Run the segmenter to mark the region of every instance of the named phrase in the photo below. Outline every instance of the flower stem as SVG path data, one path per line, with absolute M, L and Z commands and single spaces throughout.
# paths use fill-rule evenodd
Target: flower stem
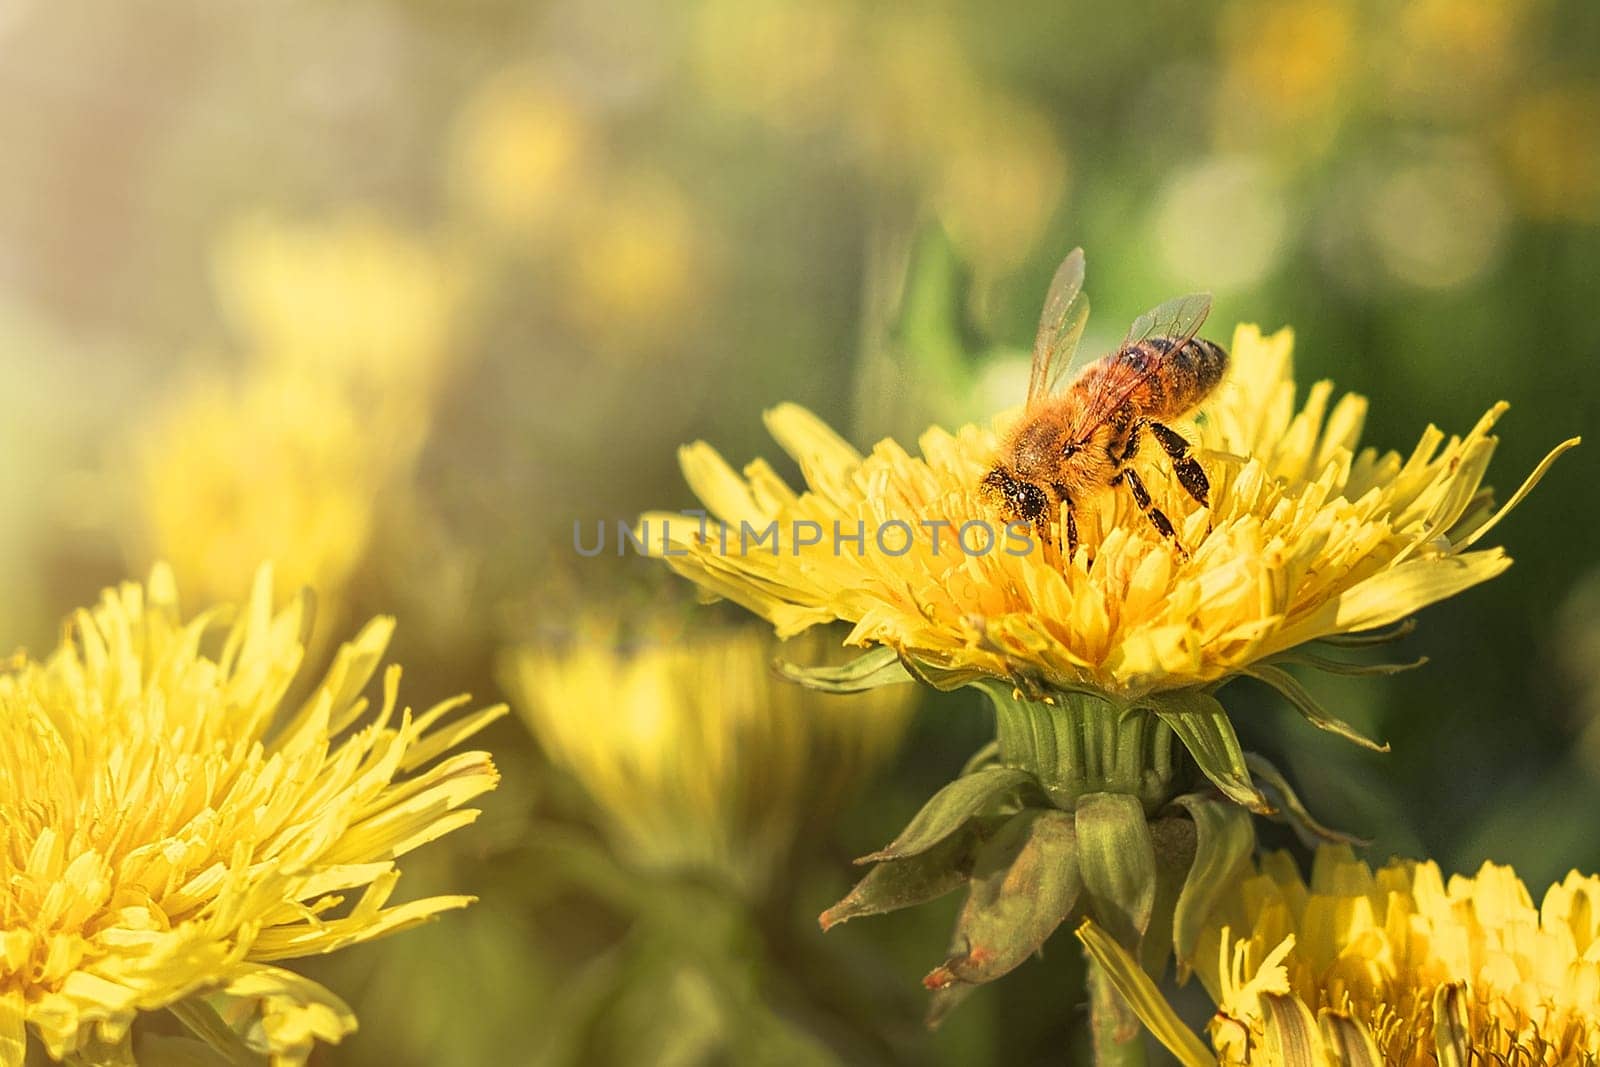
M 1086 954 L 1086 979 L 1090 1000 L 1090 1016 L 1094 1061 L 1097 1067 L 1144 1067 L 1146 1060 L 1141 1023 L 1097 962 Z
M 265 1063 L 265 1057 L 252 1051 L 241 1036 L 223 1020 L 212 1005 L 203 996 L 192 996 L 168 1006 L 168 1010 L 197 1038 L 203 1042 L 222 1062 L 234 1067 L 257 1067 Z

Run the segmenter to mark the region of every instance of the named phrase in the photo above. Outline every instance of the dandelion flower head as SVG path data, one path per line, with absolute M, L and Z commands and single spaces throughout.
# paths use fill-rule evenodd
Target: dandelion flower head
M 1499 508 L 1483 482 L 1497 439 L 1491 432 L 1505 405 L 1495 405 L 1463 436 L 1429 427 L 1408 455 L 1360 445 L 1366 400 L 1319 381 L 1297 405 L 1289 331 L 1267 336 L 1247 325 L 1235 332 L 1230 374 L 1195 414 L 1175 427 L 1191 442 L 1212 483 L 1209 508 L 1184 494 L 1157 448 L 1141 450 L 1151 496 L 1176 526 L 1178 545 L 1158 534 L 1124 491 L 1099 494 L 1079 518 L 1081 545 L 1072 560 L 1008 538 L 1005 519 L 981 499 L 978 484 L 995 461 L 1009 414 L 993 426 L 926 431 L 918 457 L 886 439 L 864 457 L 812 414 L 792 404 L 768 412 L 767 428 L 801 467 L 808 488 L 798 493 L 759 458 L 739 473 L 703 441 L 680 453 L 685 477 L 716 523 L 662 513 L 643 516 L 642 531 L 670 565 L 710 592 L 744 604 L 787 636 L 836 619 L 854 624 L 849 643 L 892 648 L 915 670 L 945 686 L 994 677 L 1026 688 L 1089 689 L 1129 701 L 1152 692 L 1214 683 L 1311 640 L 1379 628 L 1501 573 L 1510 562 L 1503 550 L 1478 543 L 1535 482 L 1564 444 Z
M 1444 878 L 1434 862 L 1394 861 L 1375 872 L 1341 847 L 1324 847 L 1307 882 L 1286 854 L 1270 856 L 1241 883 L 1222 924 L 1214 926 L 1202 939 L 1200 976 L 1219 1008 L 1209 1030 L 1221 1063 L 1232 1065 L 1369 1063 L 1416 1067 L 1437 1062 L 1554 1065 L 1592 1063 L 1600 1048 L 1600 880 L 1573 872 L 1548 889 L 1538 904 L 1512 869 L 1486 862 L 1475 875 Z
M 251 1053 L 270 1055 L 274 1064 L 303 1064 L 315 1041 L 337 1041 L 356 1026 L 352 1012 L 330 991 L 278 964 L 382 937 L 469 902 L 466 896 L 440 896 L 391 904 L 405 853 L 473 821 L 468 802 L 496 786 L 497 774 L 486 753 L 449 751 L 504 711 L 500 707 L 462 713 L 463 696 L 416 714 L 398 704 L 399 667 L 387 667 L 375 704 L 362 695 L 382 661 L 394 622 L 376 618 L 340 649 L 322 679 L 295 690 L 310 621 L 306 597 L 275 607 L 270 567 L 260 569 L 248 602 L 231 618 L 219 608 L 186 620 L 180 615 L 171 570 L 157 566 L 147 584 L 121 584 L 72 617 L 60 647 L 42 661 L 21 658 L 0 677 L 0 1066 L 20 1067 L 34 1041 L 55 1059 L 97 1049 L 95 1062 L 133 1063 L 131 1027 L 138 1013 L 170 1008 L 185 1022 L 202 1015 Z

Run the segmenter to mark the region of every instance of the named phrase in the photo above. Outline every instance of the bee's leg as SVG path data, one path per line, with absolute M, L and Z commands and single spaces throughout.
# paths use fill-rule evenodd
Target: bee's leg
M 1134 424 L 1129 432 L 1123 449 L 1120 454 L 1113 453 L 1109 458 L 1120 467 L 1125 465 L 1134 458 L 1138 451 L 1143 431 L 1147 423 L 1141 421 Z
M 1147 425 L 1173 462 L 1175 473 L 1180 483 L 1192 498 L 1204 506 L 1209 506 L 1209 481 L 1199 463 L 1189 454 L 1191 447 L 1188 441 L 1175 431 L 1161 423 L 1151 421 Z
M 1187 557 L 1187 553 L 1177 539 L 1176 532 L 1171 522 L 1161 509 L 1154 507 L 1148 491 L 1135 471 L 1130 468 L 1124 468 L 1112 479 L 1111 486 L 1116 486 L 1126 481 L 1136 505 L 1161 535 L 1173 541 L 1181 554 Z
M 1065 528 L 1067 547 L 1067 561 L 1071 560 L 1075 554 L 1078 543 L 1078 532 L 1071 497 L 1066 487 L 1058 482 L 1051 486 L 1059 496 L 1062 506 L 1061 512 Z

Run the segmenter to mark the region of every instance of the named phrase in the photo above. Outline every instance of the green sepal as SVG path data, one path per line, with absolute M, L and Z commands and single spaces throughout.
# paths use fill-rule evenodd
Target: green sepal
M 924 1016 L 924 1023 L 930 1030 L 939 1027 L 944 1019 L 980 987 L 970 984 L 957 982 L 948 986 L 931 991 L 926 1012 Z
M 1025 770 L 1006 767 L 986 767 L 948 783 L 933 796 L 889 845 L 854 861 L 863 864 L 903 859 L 926 851 L 947 838 L 973 817 L 982 813 L 1007 793 L 1033 782 L 1033 776 Z
M 1140 962 L 1147 972 L 1156 975 L 1163 973 L 1174 946 L 1177 905 L 1195 860 L 1197 841 L 1196 825 L 1185 815 L 1174 812 L 1148 822 L 1156 864 L 1153 905 L 1149 922 L 1139 945 Z M 1241 812 L 1236 805 L 1228 805 Z
M 1082 796 L 1074 814 L 1077 843 L 1077 860 L 1087 897 L 1089 913 L 1120 943 L 1131 948 L 1137 946 L 1150 923 L 1155 898 L 1157 867 L 1154 844 L 1143 808 L 1135 796 L 1112 793 L 1099 793 Z
M 778 674 L 788 680 L 814 690 L 832 693 L 857 693 L 886 685 L 905 683 L 913 680 L 893 648 L 877 647 L 840 666 L 808 667 L 778 658 L 772 665 Z
M 1367 647 L 1390 643 L 1408 635 L 1416 629 L 1417 623 L 1415 617 L 1409 617 L 1388 627 L 1362 632 L 1331 635 L 1315 639 L 1320 643 L 1340 647 Z
M 960 830 L 926 851 L 905 858 L 880 862 L 840 901 L 822 913 L 818 920 L 824 931 L 853 918 L 890 912 L 934 900 L 965 885 L 972 873 L 979 849 L 1006 820 L 1006 815 L 972 818 Z
M 1278 810 L 1273 819 L 1290 826 L 1305 846 L 1313 848 L 1322 841 L 1362 847 L 1371 844 L 1369 840 L 1327 826 L 1315 818 L 1304 805 L 1285 776 L 1265 757 L 1255 753 L 1246 753 L 1246 762 Z
M 1386 662 L 1370 664 L 1354 663 L 1335 659 L 1318 654 L 1305 647 L 1271 657 L 1261 662 L 1274 665 L 1302 665 L 1330 674 L 1346 676 L 1392 676 L 1426 665 L 1429 661 L 1426 656 L 1404 662 Z
M 903 666 L 912 677 L 940 691 L 953 691 L 964 686 L 996 681 L 991 674 L 973 668 L 961 667 L 946 667 L 904 655 L 901 660 Z
M 1160 693 L 1148 699 L 1148 707 L 1169 726 L 1207 778 L 1228 798 L 1257 813 L 1266 814 L 1272 811 L 1269 801 L 1253 783 L 1239 742 L 1226 711 L 1215 697 L 1198 689 L 1185 689 Z
M 1201 793 L 1181 796 L 1173 802 L 1185 810 L 1195 829 L 1195 852 L 1173 913 L 1173 943 L 1180 979 L 1186 979 L 1202 931 L 1215 906 L 1246 865 L 1254 851 L 1255 841 L 1253 822 L 1245 810 L 1214 795 Z
M 960 772 L 963 777 L 982 769 L 999 764 L 1001 753 L 1000 745 L 998 740 L 992 740 L 976 751 L 967 761 Z
M 976 861 L 968 895 L 953 933 L 951 957 L 924 978 L 925 987 L 939 991 L 957 983 L 979 984 L 1003 976 L 1028 958 L 1078 907 L 1084 884 L 1079 873 L 1078 844 L 1073 813 L 1052 809 L 1029 808 L 1013 816 L 981 850 Z
M 992 699 L 1003 699 L 1053 705 L 1060 705 L 1074 697 L 1082 697 L 1115 707 L 1120 711 L 1127 710 L 1127 705 L 1113 695 L 1092 686 L 1058 679 L 1046 679 L 1040 675 L 1018 674 L 1002 679 L 983 673 L 967 684 L 984 692 Z
M 1369 739 L 1349 724 L 1328 713 L 1294 677 L 1282 669 L 1265 663 L 1259 663 L 1244 669 L 1244 673 L 1271 686 L 1292 703 L 1300 714 L 1317 728 L 1333 733 L 1370 750 L 1382 753 L 1389 752 L 1389 745 Z
M 167 1006 L 167 1010 L 178 1019 L 191 1035 L 214 1053 L 220 1062 L 228 1064 L 257 1064 L 265 1062 L 264 1057 L 254 1051 L 242 1036 L 221 1017 L 213 1003 L 204 996 L 194 995 Z

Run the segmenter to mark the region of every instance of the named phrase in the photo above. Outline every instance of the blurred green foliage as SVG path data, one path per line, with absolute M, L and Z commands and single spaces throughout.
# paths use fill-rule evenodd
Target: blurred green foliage
M 496 689 L 493 663 L 503 646 L 563 638 L 578 606 L 627 612 L 688 597 L 659 567 L 632 556 L 577 557 L 572 526 L 692 503 L 674 463 L 678 444 L 703 436 L 736 461 L 767 453 L 759 412 L 782 399 L 807 404 L 862 444 L 988 413 L 1019 401 L 1037 303 L 1061 254 L 1082 244 L 1096 307 L 1087 344 L 1111 344 L 1138 311 L 1191 288 L 1214 290 L 1213 337 L 1240 321 L 1294 325 L 1302 381 L 1326 376 L 1373 399 L 1367 440 L 1403 447 L 1426 421 L 1460 432 L 1495 398 L 1511 400 L 1498 481 L 1505 488 L 1560 439 L 1596 426 L 1600 331 L 1586 318 L 1600 271 L 1600 8 L 1583 0 L 1238 0 L 1220 5 L 747 3 L 291 2 L 258 8 L 163 1 L 84 12 L 27 1 L 0 8 L 0 431 L 4 640 L 44 648 L 63 611 L 175 547 L 146 528 L 131 447 L 194 377 L 252 381 L 260 328 L 231 308 L 224 243 L 243 218 L 336 231 L 355 212 L 435 251 L 461 283 L 463 305 L 407 419 L 426 433 L 368 446 L 393 452 L 337 592 L 342 611 L 395 611 L 413 700 Z M 921 1032 L 918 976 L 941 957 L 955 901 L 819 935 L 812 918 L 849 883 L 849 858 L 879 845 L 987 736 L 976 698 L 928 697 L 900 757 L 837 822 L 799 841 L 781 892 L 735 902 L 688 877 L 650 885 L 601 843 L 590 804 L 509 721 L 488 737 L 506 776 L 479 826 L 414 857 L 412 890 L 470 890 L 482 903 L 435 926 L 313 966 L 359 1010 L 363 1031 L 321 1063 L 1080 1062 L 1085 1021 L 1076 953 L 1066 946 L 977 994 L 934 1036 Z M 1319 814 L 1376 839 L 1370 855 L 1432 855 L 1448 871 L 1507 861 L 1532 885 L 1600 865 L 1600 758 L 1597 456 L 1591 445 L 1562 462 L 1502 532 L 1517 565 L 1508 577 L 1431 611 L 1401 652 L 1431 656 L 1428 668 L 1381 682 L 1317 681 L 1342 718 L 1394 745 L 1386 757 L 1322 743 L 1264 692 L 1226 691 L 1246 744 L 1285 766 Z M 417 310 L 404 294 L 376 292 L 358 312 L 380 332 Z M 180 488 L 206 447 L 196 441 L 166 459 Z M 299 530 L 271 527 L 250 542 L 289 555 Z M 374 397 L 350 393 L 358 419 Z

